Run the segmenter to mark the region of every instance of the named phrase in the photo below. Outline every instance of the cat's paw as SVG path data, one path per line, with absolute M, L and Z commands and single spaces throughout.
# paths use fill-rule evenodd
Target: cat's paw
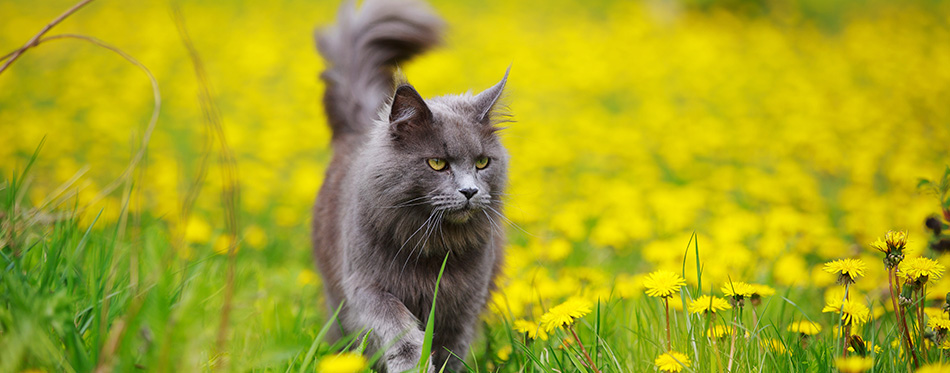
M 419 359 L 421 355 L 421 343 L 416 343 L 413 341 L 404 340 L 391 348 L 386 354 L 386 362 L 387 372 L 392 373 L 411 371 L 418 371 Z M 435 369 L 432 363 L 433 356 L 430 356 L 427 364 L 426 371 L 430 373 L 434 373 Z

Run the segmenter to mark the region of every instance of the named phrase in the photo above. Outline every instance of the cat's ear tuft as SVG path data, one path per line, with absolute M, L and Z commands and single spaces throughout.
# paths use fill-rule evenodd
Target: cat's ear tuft
M 393 96 L 390 114 L 389 116 L 390 128 L 395 134 L 404 133 L 414 128 L 418 128 L 427 125 L 432 119 L 432 114 L 424 100 L 412 86 L 404 83 L 398 86 Z
M 476 118 L 477 122 L 488 125 L 499 122 L 497 116 L 504 116 L 495 112 L 499 100 L 503 95 L 508 76 L 511 66 L 509 66 L 500 82 L 475 96 L 474 101 L 474 106 L 476 110 Z

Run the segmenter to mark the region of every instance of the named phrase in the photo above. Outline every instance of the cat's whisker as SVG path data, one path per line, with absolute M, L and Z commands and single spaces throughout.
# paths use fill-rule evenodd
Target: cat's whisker
M 416 263 L 418 263 L 418 259 L 426 249 L 426 246 L 430 232 L 434 230 L 435 225 L 441 221 L 440 218 L 443 214 L 443 210 L 436 209 L 430 214 L 430 218 L 425 221 L 424 225 L 426 228 L 421 238 L 417 242 L 408 255 L 401 270 L 401 273 L 405 273 L 404 272 L 409 260 L 416 251 L 417 247 L 419 250 L 417 256 Z M 431 218 L 435 216 L 435 221 Z M 430 224 L 431 221 L 434 224 Z
M 483 214 L 485 215 L 488 220 L 490 224 L 497 233 L 502 234 L 504 233 L 503 229 L 495 222 L 493 218 L 489 215 L 487 210 L 482 210 Z
M 421 205 L 427 204 L 432 202 L 437 197 L 426 195 L 418 197 L 413 198 L 391 206 L 380 206 L 377 208 L 384 209 L 390 209 Z
M 504 233 L 503 229 L 495 223 L 494 219 L 490 216 L 486 210 L 481 210 L 489 221 L 491 225 L 497 232 L 499 234 L 503 235 Z M 489 246 L 492 252 L 493 256 L 497 255 L 496 250 L 495 244 L 495 240 L 489 240 Z
M 532 237 L 536 237 L 535 235 L 527 231 L 517 224 L 505 216 L 500 212 L 494 208 L 490 206 L 486 206 L 486 208 L 492 211 L 496 215 L 501 218 L 505 221 L 510 225 L 520 231 Z
M 434 209 L 428 217 L 419 228 L 414 231 L 412 235 L 410 235 L 397 251 L 392 260 L 390 265 L 390 269 L 391 269 L 396 259 L 406 245 L 422 228 L 426 226 L 429 221 L 434 215 L 436 211 Z M 410 254 L 411 256 L 411 251 Z

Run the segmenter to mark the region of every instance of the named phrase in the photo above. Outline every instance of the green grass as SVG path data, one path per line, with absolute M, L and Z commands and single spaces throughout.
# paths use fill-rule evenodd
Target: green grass
M 177 255 L 173 235 L 161 220 L 124 210 L 119 221 L 106 223 L 97 217 L 82 220 L 73 213 L 77 209 L 36 210 L 24 199 L 30 179 L 30 164 L 43 160 L 34 156 L 21 173 L 5 177 L 2 186 L 2 231 L 0 294 L 0 371 L 42 370 L 80 372 L 106 367 L 119 371 L 217 370 L 310 371 L 322 357 L 346 348 L 361 351 L 365 341 L 351 336 L 331 346 L 323 340 L 337 315 L 324 312 L 316 286 L 296 284 L 285 269 L 310 265 L 294 255 L 282 254 L 280 239 L 265 251 L 238 250 L 232 263 L 226 255 L 215 255 L 211 247 L 194 247 L 195 255 L 188 260 Z M 805 288 L 767 297 L 755 310 L 760 316 L 758 324 L 752 324 L 749 304 L 739 315 L 735 309 L 721 313 L 716 321 L 739 329 L 733 364 L 738 371 L 830 371 L 840 347 L 827 331 L 805 342 L 783 329 L 788 320 L 806 318 L 834 325 L 834 316 L 820 313 L 819 291 Z M 576 330 L 600 371 L 638 371 L 651 368 L 657 351 L 665 350 L 663 302 L 655 298 L 623 299 L 614 297 L 596 304 L 593 312 L 576 321 Z M 532 340 L 512 330 L 509 319 L 485 324 L 466 365 L 469 372 L 531 372 L 589 371 L 576 343 L 565 329 L 556 330 L 548 340 Z M 698 372 L 723 372 L 728 364 L 729 337 L 712 341 L 704 336 L 710 319 L 674 310 L 671 315 L 673 347 L 703 363 L 686 370 Z M 862 333 L 872 345 L 888 345 L 897 335 L 893 322 L 886 318 L 865 324 Z M 887 348 L 876 359 L 875 372 L 905 371 L 895 349 Z M 232 317 L 221 329 L 229 265 L 234 265 Z M 686 286 L 680 296 L 686 301 L 712 290 Z M 783 346 L 788 352 L 776 352 L 762 345 L 767 339 Z M 692 239 L 686 249 L 698 258 L 702 245 Z M 504 346 L 512 346 L 507 361 L 497 356 Z M 937 362 L 941 355 L 930 350 L 928 360 Z M 226 336 L 222 344 L 218 338 L 220 332 Z M 702 278 L 702 266 L 694 268 Z M 425 334 L 431 339 L 431 325 Z M 805 300 L 803 305 L 789 299 Z

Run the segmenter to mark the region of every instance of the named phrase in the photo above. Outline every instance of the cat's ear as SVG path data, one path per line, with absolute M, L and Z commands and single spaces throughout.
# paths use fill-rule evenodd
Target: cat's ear
M 416 90 L 410 84 L 402 84 L 397 87 L 392 100 L 391 110 L 389 118 L 390 126 L 390 131 L 397 135 L 406 133 L 408 131 L 428 125 L 432 119 L 432 114 L 425 102 Z
M 491 124 L 496 113 L 494 112 L 497 104 L 503 93 L 511 66 L 509 66 L 500 82 L 475 96 L 474 106 L 476 110 L 476 121 L 486 125 Z

